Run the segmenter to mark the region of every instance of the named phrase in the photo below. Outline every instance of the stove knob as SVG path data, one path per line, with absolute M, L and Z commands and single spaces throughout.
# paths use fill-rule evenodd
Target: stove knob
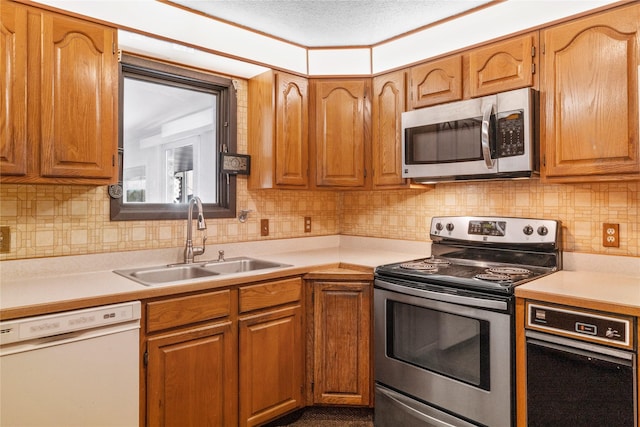
M 533 227 L 529 225 L 528 225 L 524 227 L 523 231 L 525 235 L 532 235 L 534 230 L 533 231 Z
M 450 232 L 454 230 L 454 224 L 452 223 L 447 223 L 446 227 L 447 231 L 449 231 Z
M 443 227 L 442 223 L 438 222 L 435 226 L 436 230 L 441 231 L 442 231 Z
M 546 226 L 543 225 L 543 226 L 538 227 L 537 232 L 540 236 L 545 236 L 548 234 L 548 230 Z

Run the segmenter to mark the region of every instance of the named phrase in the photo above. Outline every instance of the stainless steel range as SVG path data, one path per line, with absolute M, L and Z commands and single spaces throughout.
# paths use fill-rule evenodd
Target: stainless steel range
M 374 292 L 375 366 L 376 392 L 375 426 L 513 426 L 515 422 L 514 327 L 514 288 L 518 285 L 554 272 L 561 269 L 560 222 L 553 220 L 525 218 L 455 216 L 451 217 L 433 217 L 431 225 L 432 257 L 377 267 Z

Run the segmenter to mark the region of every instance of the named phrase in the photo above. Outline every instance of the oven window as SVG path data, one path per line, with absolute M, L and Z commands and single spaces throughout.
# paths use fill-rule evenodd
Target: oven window
M 406 164 L 422 164 L 456 162 L 478 160 L 482 160 L 481 143 L 481 132 L 482 118 L 478 117 L 416 127 L 406 129 L 405 140 L 407 157 Z
M 387 310 L 389 322 L 387 324 L 387 356 L 487 390 L 490 390 L 489 377 L 489 321 L 481 320 L 394 301 L 387 301 Z

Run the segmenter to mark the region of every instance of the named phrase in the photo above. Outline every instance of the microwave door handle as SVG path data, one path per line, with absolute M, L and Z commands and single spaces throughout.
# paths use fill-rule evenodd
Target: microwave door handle
M 485 106 L 483 113 L 483 116 L 481 130 L 481 140 L 482 152 L 485 163 L 487 169 L 493 169 L 495 165 L 495 159 L 492 159 L 491 155 L 491 151 L 489 143 L 489 132 L 491 115 L 493 110 L 493 104 L 490 103 Z

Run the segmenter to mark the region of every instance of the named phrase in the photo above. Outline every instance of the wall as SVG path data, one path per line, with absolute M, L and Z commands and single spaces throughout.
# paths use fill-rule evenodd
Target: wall
M 407 190 L 364 192 L 326 192 L 265 190 L 247 191 L 245 177 L 239 177 L 237 209 L 252 209 L 248 221 L 242 224 L 236 219 L 208 220 L 207 244 L 215 255 L 215 243 L 220 243 L 339 234 L 428 241 L 428 228 L 432 215 L 497 215 L 526 216 L 560 219 L 565 227 L 564 248 L 568 251 L 603 254 L 640 256 L 640 183 L 583 184 L 577 185 L 542 185 L 537 180 L 463 184 L 439 184 L 432 191 Z M 29 185 L 2 184 L 0 188 L 0 225 L 9 225 L 12 230 L 12 252 L 0 255 L 0 260 L 175 247 L 184 246 L 187 225 L 183 220 L 110 222 L 109 217 L 109 200 L 105 187 Z M 246 153 L 247 105 L 247 82 L 240 79 L 238 93 L 238 150 Z M 602 248 L 602 222 L 620 223 L 621 248 Z M 260 237 L 259 223 L 261 218 L 270 219 L 270 236 Z M 304 233 L 303 216 L 312 216 L 312 233 Z
M 0 260 L 122 251 L 130 250 L 178 247 L 184 246 L 186 235 L 186 220 L 146 221 L 126 221 L 110 222 L 109 217 L 109 198 L 106 187 L 2 184 L 0 188 L 0 225 L 11 227 L 12 249 L 10 253 L 0 254 Z M 246 177 L 238 177 L 237 209 L 252 209 L 247 222 L 241 223 L 236 219 L 208 220 L 206 233 L 210 256 L 215 257 L 215 244 L 270 239 L 339 234 L 338 213 L 340 194 L 336 192 L 286 191 L 265 190 L 247 191 Z M 247 142 L 247 81 L 239 80 L 237 97 L 238 109 L 238 152 L 246 152 Z M 268 237 L 261 237 L 259 225 L 262 218 L 270 219 L 270 233 Z M 304 233 L 304 216 L 312 216 L 312 233 Z M 194 236 L 199 246 L 200 232 L 196 231 Z
M 561 220 L 563 225 L 563 246 L 565 251 L 630 256 L 640 256 L 640 182 L 625 183 L 562 185 L 543 185 L 538 180 L 498 182 L 438 184 L 433 191 L 405 190 L 381 192 L 356 192 L 343 194 L 340 215 L 340 233 L 350 235 L 417 240 L 428 239 L 431 216 L 442 215 L 490 215 L 545 218 Z M 603 248 L 602 243 L 602 226 L 603 222 L 620 223 L 621 244 L 619 248 Z

